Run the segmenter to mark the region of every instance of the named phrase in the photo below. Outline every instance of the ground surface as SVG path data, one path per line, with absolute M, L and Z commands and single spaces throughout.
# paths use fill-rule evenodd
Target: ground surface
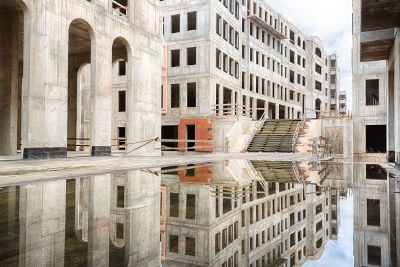
M 280 161 L 313 161 L 317 159 L 314 156 L 301 154 L 287 153 L 216 153 L 214 154 L 192 155 L 176 155 L 140 157 L 128 156 L 96 157 L 75 157 L 63 159 L 45 160 L 4 160 L 0 160 L 0 186 L 12 185 L 64 178 L 116 172 L 130 170 L 147 169 L 175 165 L 180 165 L 194 163 L 199 163 L 212 162 L 233 159 Z

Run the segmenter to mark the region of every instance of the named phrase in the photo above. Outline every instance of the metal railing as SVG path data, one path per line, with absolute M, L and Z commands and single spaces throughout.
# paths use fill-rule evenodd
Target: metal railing
M 261 128 L 264 124 L 267 119 L 268 116 L 266 112 L 264 112 L 261 118 L 257 121 L 255 126 L 253 130 L 249 136 L 248 136 L 246 141 L 245 144 L 244 151 L 242 151 L 242 152 L 246 151 L 251 142 L 255 136 L 261 129 Z

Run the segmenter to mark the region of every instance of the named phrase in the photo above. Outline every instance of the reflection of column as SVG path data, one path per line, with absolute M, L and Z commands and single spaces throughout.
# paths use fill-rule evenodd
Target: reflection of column
M 64 266 L 65 230 L 66 189 L 66 181 L 62 180 L 32 185 L 28 185 L 20 186 L 20 223 L 19 266 Z
M 18 102 L 18 36 L 19 14 L 16 12 L 6 12 L 2 11 L 0 18 L 0 31 L 3 35 L 0 39 L 0 60 L 2 64 L 0 67 L 0 111 L 0 155 L 12 155 L 17 153 L 17 140 Z
M 125 235 L 126 252 L 125 253 L 125 262 L 127 266 L 160 266 L 160 176 L 151 173 L 139 171 L 133 171 L 128 173 L 126 187 L 125 206 L 126 210 Z
M 88 266 L 108 266 L 109 262 L 109 244 L 110 226 L 111 222 L 110 217 L 110 204 L 111 182 L 111 176 L 108 174 L 104 175 L 100 175 L 94 176 L 90 179 L 89 200 L 88 237 Z

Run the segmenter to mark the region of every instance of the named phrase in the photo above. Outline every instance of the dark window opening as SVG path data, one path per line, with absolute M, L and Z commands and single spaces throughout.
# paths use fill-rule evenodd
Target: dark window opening
M 230 192 L 228 190 L 224 190 L 223 193 L 223 214 L 224 214 L 232 210 L 232 204 Z
M 367 247 L 368 259 L 368 264 L 375 265 L 381 265 L 381 247 L 376 246 L 372 246 L 368 245 Z
M 187 194 L 186 197 L 186 219 L 195 219 L 196 208 L 195 204 L 196 200 L 196 196 L 193 194 Z
M 197 12 L 191 12 L 187 13 L 187 29 L 188 31 L 195 30 L 196 30 L 197 26 Z
M 126 74 L 126 61 L 118 61 L 118 75 L 121 76 L 125 76 Z
M 175 33 L 180 32 L 180 16 L 179 14 L 177 15 L 172 15 L 171 18 L 171 33 Z
M 125 112 L 126 110 L 126 91 L 118 91 L 118 111 L 121 112 Z
M 169 216 L 172 217 L 179 217 L 179 193 L 170 193 L 170 203 Z
M 124 127 L 118 127 L 118 149 L 121 150 L 125 150 L 126 138 L 126 128 Z
M 320 49 L 321 48 L 317 48 L 315 49 L 315 53 L 320 59 L 322 57 L 322 53 Z
M 366 125 L 366 152 L 369 153 L 385 153 L 386 151 L 386 125 Z
M 166 125 L 161 127 L 161 135 L 163 140 L 177 140 L 178 138 L 178 126 L 176 125 Z M 171 148 L 176 148 L 178 147 L 178 143 L 176 142 L 172 142 L 168 141 L 166 142 L 162 142 L 162 146 L 166 147 L 166 149 Z
M 315 81 L 315 89 L 321 91 L 322 89 L 322 83 L 318 81 Z
M 180 50 L 178 49 L 174 49 L 176 50 L 171 50 L 171 67 L 176 67 L 180 66 Z
M 380 226 L 380 200 L 374 199 L 367 199 L 367 225 L 372 226 Z
M 196 107 L 196 83 L 188 83 L 187 86 L 187 107 Z
M 195 136 L 195 125 L 186 125 L 186 127 L 187 149 L 189 151 L 194 151 L 195 149 L 195 143 L 194 141 L 196 137 Z
M 176 253 L 178 253 L 179 238 L 178 235 L 170 235 L 169 242 L 169 252 Z
M 366 80 L 366 104 L 367 106 L 370 105 L 374 106 L 379 105 L 379 79 L 376 79 L 372 80 Z
M 315 64 L 315 70 L 317 73 L 322 74 L 322 68 L 319 64 Z
M 124 237 L 124 224 L 122 223 L 117 223 L 116 226 L 116 238 L 121 239 L 125 238 Z
M 379 180 L 387 180 L 387 173 L 385 169 L 381 166 L 377 164 L 366 164 L 366 179 Z
M 185 250 L 185 255 L 191 256 L 195 256 L 195 238 L 190 237 L 186 237 Z
M 187 48 L 187 65 L 196 65 L 196 47 L 189 47 L 191 48 Z
M 179 84 L 171 84 L 171 108 L 178 108 L 180 105 L 180 95 Z
M 125 187 L 123 186 L 117 186 L 117 207 L 120 208 L 124 208 L 124 201 L 125 191 Z

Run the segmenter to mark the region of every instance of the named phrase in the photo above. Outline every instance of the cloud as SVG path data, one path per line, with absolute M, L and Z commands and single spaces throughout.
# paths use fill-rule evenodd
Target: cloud
M 299 28 L 304 34 L 318 36 L 323 42 L 326 50 L 330 53 L 337 53 L 340 70 L 340 89 L 347 91 L 348 101 L 348 105 L 351 104 L 352 72 L 352 0 L 266 0 L 269 5 Z

